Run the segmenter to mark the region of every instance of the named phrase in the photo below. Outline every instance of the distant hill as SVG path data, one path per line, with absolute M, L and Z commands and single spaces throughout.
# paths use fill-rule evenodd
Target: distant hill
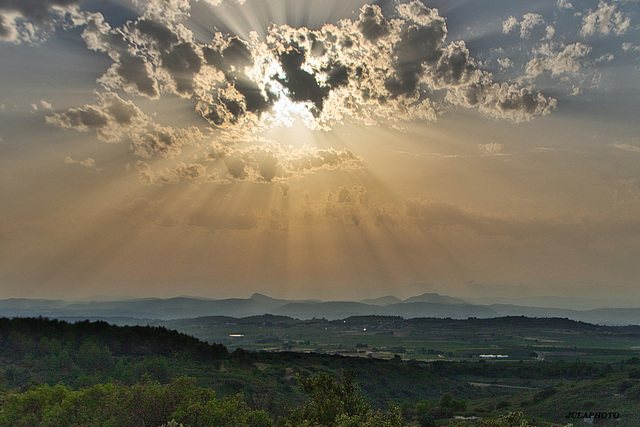
M 287 301 L 285 300 L 279 300 L 265 295 L 260 293 L 254 293 L 249 299 L 251 300 L 270 303 L 285 302 Z
M 450 304 L 423 302 L 405 302 L 400 304 L 395 304 L 384 307 L 385 311 L 381 314 L 401 316 L 405 318 L 430 317 L 460 319 L 466 319 L 470 317 L 487 318 L 500 316 L 497 312 L 493 310 L 489 307 L 469 304 Z
M 16 317 L 42 316 L 51 318 L 128 319 L 165 320 L 211 316 L 247 317 L 267 314 L 280 315 L 301 319 L 324 318 L 332 320 L 355 316 L 377 315 L 398 316 L 406 318 L 429 317 L 464 319 L 471 317 L 486 318 L 506 316 L 557 317 L 608 325 L 640 325 L 640 308 L 600 308 L 585 310 L 505 304 L 474 304 L 461 299 L 433 293 L 427 293 L 401 300 L 393 295 L 359 301 L 341 301 L 291 300 L 273 298 L 256 292 L 249 298 L 210 299 L 190 297 L 129 299 L 114 301 L 73 301 L 30 299 L 10 299 L 0 300 L 0 316 Z M 132 323 L 145 323 L 133 320 Z
M 463 304 L 470 305 L 470 303 L 461 299 L 451 297 L 447 296 L 443 296 L 436 293 L 425 293 L 418 296 L 411 297 L 404 300 L 404 303 L 409 303 L 422 302 L 427 303 L 450 304 Z
M 615 325 L 640 325 L 640 308 L 604 308 L 588 310 L 579 310 L 521 306 L 502 304 L 495 304 L 488 306 L 501 316 L 517 316 L 522 315 L 530 317 L 559 317 L 596 324 Z
M 496 297 L 474 298 L 465 298 L 469 303 L 485 305 L 496 304 L 501 304 L 532 307 L 539 307 L 580 310 L 586 310 L 602 308 L 634 308 L 639 306 L 638 302 L 634 300 L 608 299 L 595 299 L 583 297 L 540 296 L 524 296 L 522 297 Z
M 400 303 L 402 302 L 402 300 L 394 296 L 389 295 L 387 296 L 380 297 L 378 298 L 361 300 L 360 303 L 372 305 L 376 305 L 383 306 L 391 304 Z
M 278 314 L 301 319 L 321 318 L 332 319 L 339 319 L 355 315 L 364 315 L 377 314 L 381 307 L 372 305 L 355 302 L 327 302 L 313 303 L 293 302 L 284 305 L 276 310 L 274 314 Z

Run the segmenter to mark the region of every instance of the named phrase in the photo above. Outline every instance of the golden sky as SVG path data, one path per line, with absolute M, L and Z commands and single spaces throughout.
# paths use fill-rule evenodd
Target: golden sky
M 634 1 L 450 1 L 172 0 L 156 1 L 46 0 L 35 4 L 0 0 L 0 297 L 83 298 L 95 295 L 245 297 L 255 292 L 286 298 L 357 299 L 393 294 L 402 298 L 428 291 L 469 297 L 551 295 L 640 301 L 640 124 L 640 11 Z

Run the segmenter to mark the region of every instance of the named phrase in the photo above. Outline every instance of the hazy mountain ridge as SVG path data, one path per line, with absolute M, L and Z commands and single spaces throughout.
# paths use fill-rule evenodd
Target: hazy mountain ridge
M 401 299 L 391 295 L 370 299 L 364 299 L 360 301 L 361 303 L 373 305 L 381 305 L 381 306 L 398 303 L 400 303 L 403 301 Z
M 321 318 L 332 320 L 356 316 L 379 315 L 409 318 L 427 317 L 465 319 L 470 317 L 487 318 L 506 316 L 557 317 L 598 324 L 619 325 L 640 325 L 640 308 L 600 308 L 585 310 L 563 308 L 537 307 L 509 304 L 474 304 L 461 299 L 433 293 L 427 293 L 402 300 L 392 296 L 357 301 L 327 301 L 278 299 L 257 293 L 248 298 L 210 299 L 191 297 L 125 299 L 118 301 L 72 301 L 33 299 L 10 299 L 0 300 L 0 316 L 12 317 L 41 316 L 56 318 L 62 317 L 152 319 L 165 320 L 211 316 L 245 317 L 269 314 L 302 319 Z

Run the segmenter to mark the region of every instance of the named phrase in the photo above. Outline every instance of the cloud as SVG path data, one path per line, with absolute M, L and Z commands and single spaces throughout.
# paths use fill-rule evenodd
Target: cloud
M 532 13 L 524 14 L 520 23 L 520 37 L 525 38 L 529 37 L 531 30 L 536 26 L 540 25 L 544 25 L 544 21 L 541 15 Z
M 569 0 L 557 0 L 557 7 L 561 9 L 573 9 L 573 5 L 571 4 Z
M 234 3 L 243 5 L 246 1 L 247 0 L 196 0 L 198 1 L 209 4 L 213 6 L 222 6 L 228 3 L 234 4 Z
M 211 124 L 219 128 L 238 126 L 261 128 L 291 123 L 288 118 L 298 114 L 311 129 L 328 129 L 350 117 L 368 124 L 436 118 L 436 111 L 442 109 L 440 103 L 460 98 L 446 96 L 449 91 L 457 92 L 462 88 L 490 93 L 500 87 L 490 74 L 480 70 L 462 40 L 446 44 L 447 26 L 444 18 L 418 1 L 398 4 L 395 19 L 387 18 L 378 5 L 364 5 L 356 19 L 344 19 L 336 25 L 328 24 L 317 30 L 279 25 L 271 25 L 263 41 L 254 32 L 246 39 L 217 32 L 210 43 L 196 43 L 192 33 L 179 22 L 188 6 L 176 1 L 172 18 L 162 17 L 149 6 L 140 18 L 114 29 L 95 15 L 88 23 L 83 35 L 89 48 L 107 53 L 115 62 L 98 81 L 108 89 L 119 89 L 156 99 L 164 93 L 172 93 L 194 100 L 196 111 Z M 477 108 L 493 117 L 521 120 L 549 112 L 555 101 L 534 93 L 535 101 L 550 108 L 529 108 L 524 101 L 510 104 L 523 106 L 517 114 L 507 113 L 495 103 L 459 102 L 455 105 Z M 523 31 L 537 24 L 537 18 L 531 14 L 524 17 L 520 25 Z M 522 92 L 512 85 L 511 97 Z
M 190 163 L 178 162 L 173 168 L 165 168 L 154 171 L 148 163 L 139 159 L 136 164 L 136 168 L 140 181 L 146 185 L 154 185 L 161 186 L 169 184 L 174 184 L 185 181 L 196 181 L 207 176 L 206 166 L 198 163 Z
M 497 61 L 501 68 L 505 69 L 509 68 L 513 66 L 513 63 L 510 58 L 506 57 L 508 58 L 498 58 Z
M 633 50 L 636 51 L 640 51 L 640 46 L 634 45 L 630 42 L 623 42 L 622 45 L 622 49 L 625 51 Z
M 483 144 L 478 144 L 478 148 L 483 154 L 488 155 L 494 155 L 499 153 L 503 151 L 504 147 L 503 144 L 497 143 L 491 142 L 493 143 Z
M 159 98 L 161 89 L 183 95 L 189 95 L 192 90 L 193 75 L 198 72 L 201 64 L 200 56 L 194 51 L 194 47 L 188 40 L 192 34 L 182 26 L 175 27 L 164 22 L 143 16 L 135 21 L 129 21 L 122 27 L 113 29 L 100 17 L 96 17 L 88 22 L 83 34 L 88 47 L 93 50 L 105 52 L 111 57 L 114 63 L 98 81 L 108 89 L 123 89 L 128 92 L 154 98 Z
M 592 11 L 583 16 L 582 27 L 579 34 L 585 37 L 598 33 L 606 36 L 612 32 L 618 35 L 625 33 L 630 26 L 630 17 L 625 17 L 622 12 L 618 11 L 615 5 L 610 5 L 603 1 L 599 1 L 598 10 Z
M 624 151 L 631 152 L 640 152 L 640 146 L 624 143 L 620 143 L 618 144 L 614 144 L 614 147 Z
M 633 236 L 640 236 L 640 223 L 635 219 L 613 218 L 608 215 L 589 214 L 572 217 L 541 218 L 525 220 L 510 216 L 498 216 L 465 210 L 457 206 L 438 201 L 419 199 L 408 199 L 405 203 L 405 213 L 409 226 L 414 226 L 426 231 L 442 231 L 448 229 L 469 229 L 481 236 L 499 236 L 515 240 L 552 241 L 556 244 L 569 245 L 579 244 L 583 245 L 592 244 L 598 241 Z M 619 181 L 620 198 L 624 196 L 629 204 L 630 192 L 637 192 L 637 181 Z
M 68 156 L 64 159 L 65 164 L 70 165 L 76 164 L 87 168 L 93 168 L 95 165 L 95 161 L 94 159 L 90 157 L 84 160 L 75 160 Z
M 182 153 L 182 146 L 196 144 L 206 138 L 197 127 L 193 127 L 178 129 L 167 126 L 162 126 L 155 124 L 151 124 L 143 131 L 130 133 L 130 138 L 135 155 L 145 158 L 149 158 L 157 154 L 167 158 L 173 158 Z
M 179 128 L 157 125 L 131 101 L 125 101 L 114 93 L 108 92 L 98 94 L 98 102 L 77 108 L 71 108 L 65 111 L 54 113 L 46 117 L 47 123 L 60 127 L 84 131 L 94 130 L 98 139 L 107 142 L 115 142 L 126 141 L 130 142 L 134 154 L 143 158 L 149 158 L 158 155 L 168 158 L 172 158 L 182 153 L 182 147 L 189 145 L 198 145 L 206 138 L 197 127 Z
M 519 22 L 513 15 L 503 22 L 502 31 L 505 35 L 515 30 L 519 27 L 520 29 L 520 37 L 524 39 L 529 37 L 534 27 L 544 25 L 545 22 L 540 14 L 530 13 L 525 13 Z M 550 31 L 547 27 L 547 37 Z
M 253 144 L 245 148 L 221 147 L 217 144 L 212 147 L 212 151 L 207 158 L 223 168 L 220 172 L 221 176 L 227 175 L 228 179 L 258 182 L 266 182 L 285 181 L 324 171 L 361 169 L 364 165 L 362 159 L 347 149 L 323 149 L 311 146 L 295 147 L 285 147 L 273 141 L 264 140 Z
M 247 147 L 236 144 L 226 145 L 215 139 L 201 156 L 187 164 L 180 162 L 174 168 L 154 167 L 158 163 L 139 160 L 136 166 L 139 178 L 146 185 L 167 185 L 187 180 L 194 182 L 216 182 L 222 184 L 230 184 L 237 181 L 260 183 L 280 183 L 285 194 L 288 190 L 288 182 L 313 174 L 338 170 L 351 171 L 364 168 L 364 162 L 349 149 L 325 149 L 309 146 L 296 147 L 286 146 L 267 139 L 253 140 Z M 133 137 L 135 153 L 144 158 L 149 158 L 155 153 L 171 159 L 181 153 L 181 142 L 191 145 L 193 140 L 199 140 L 201 136 L 193 136 L 185 130 L 164 129 L 166 140 L 161 139 L 151 131 L 151 135 L 144 133 Z
M 574 74 L 580 71 L 583 63 L 591 50 L 590 46 L 578 42 L 566 46 L 561 44 L 558 49 L 555 44 L 549 43 L 542 45 L 536 52 L 538 56 L 527 63 L 526 68 L 527 75 L 530 77 L 535 77 L 549 70 L 553 76 L 564 74 Z
M 123 100 L 117 94 L 109 93 L 98 94 L 98 104 L 88 104 L 82 107 L 69 109 L 60 113 L 55 113 L 46 117 L 46 122 L 62 128 L 69 128 L 84 131 L 95 130 L 99 139 L 108 142 L 116 142 L 129 133 L 144 128 L 149 121 L 148 117 L 130 101 Z
M 342 186 L 334 192 L 328 192 L 324 201 L 323 214 L 326 218 L 337 220 L 342 223 L 349 225 L 359 226 L 365 217 L 369 215 L 369 199 L 367 189 L 360 185 L 353 185 L 349 186 Z
M 82 25 L 91 13 L 78 11 L 78 7 L 83 0 L 40 0 L 36 1 L 18 0 L 0 0 L 0 39 L 17 44 L 22 43 L 37 43 L 44 40 L 58 27 L 69 28 Z
M 550 25 L 549 25 L 545 27 L 546 34 L 544 38 L 544 39 L 549 40 L 551 40 L 553 37 L 556 31 L 554 27 Z
M 519 25 L 519 23 L 516 17 L 512 16 L 511 15 L 508 19 L 503 22 L 502 31 L 505 35 L 515 30 Z
M 506 83 L 494 83 L 484 82 L 456 88 L 448 94 L 448 100 L 454 104 L 470 107 L 476 107 L 484 114 L 498 118 L 508 118 L 517 122 L 530 120 L 533 116 L 549 114 L 557 105 L 557 100 L 547 98 L 529 88 L 523 88 Z

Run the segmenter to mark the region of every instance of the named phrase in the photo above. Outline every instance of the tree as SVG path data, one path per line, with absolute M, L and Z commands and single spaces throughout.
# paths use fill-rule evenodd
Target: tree
M 303 390 L 310 399 L 303 407 L 296 409 L 285 423 L 286 426 L 327 426 L 331 427 L 366 426 L 396 427 L 402 425 L 402 417 L 399 407 L 392 405 L 386 414 L 379 411 L 372 413 L 370 405 L 366 404 L 361 394 L 353 372 L 349 371 L 344 372 L 341 383 L 328 373 L 321 373 L 311 377 L 297 377 Z

